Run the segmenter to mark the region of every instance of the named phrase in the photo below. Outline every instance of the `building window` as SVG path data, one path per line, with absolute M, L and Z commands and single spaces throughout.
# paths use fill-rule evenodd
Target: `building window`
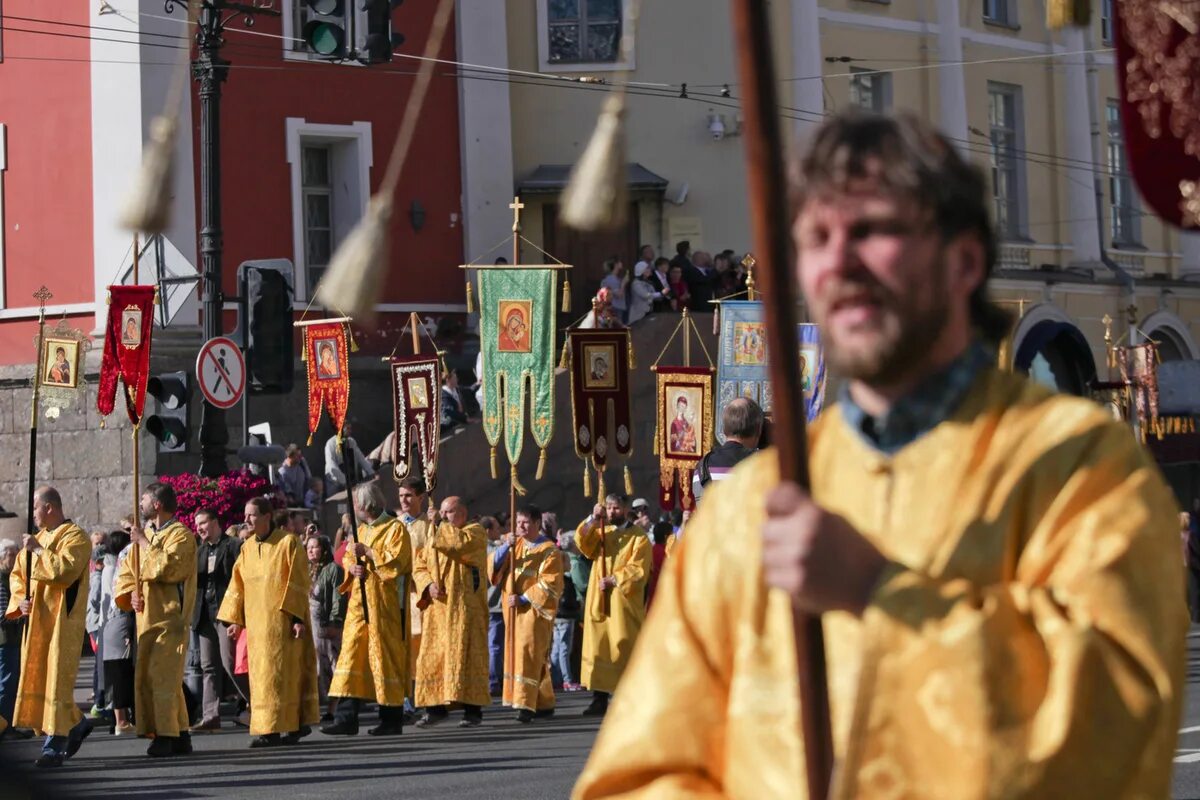
M 1101 0 L 1100 5 L 1100 19 L 1101 37 L 1102 43 L 1110 45 L 1113 43 L 1113 0 Z
M 983 19 L 987 22 L 1012 27 L 1017 27 L 1017 18 L 1015 4 L 1015 0 L 983 0 Z
M 628 60 L 621 61 L 620 44 L 629 0 L 537 0 L 539 66 L 542 71 L 560 72 L 634 69 L 632 54 Z
M 349 233 L 365 212 L 370 190 L 370 171 L 372 164 L 371 123 L 359 122 L 348 125 L 309 123 L 302 119 L 288 118 L 286 122 L 287 156 L 291 171 L 293 206 L 293 258 L 296 276 L 296 296 L 298 300 L 307 300 L 315 289 L 339 244 Z
M 1115 100 L 1109 100 L 1106 110 L 1107 134 L 1107 165 L 1111 206 L 1110 213 L 1110 232 L 1113 245 L 1140 245 L 1140 212 L 1132 179 L 1130 173 L 1126 149 L 1124 144 L 1119 105 Z
M 334 246 L 331 148 L 327 145 L 306 145 L 302 147 L 301 168 L 301 182 L 303 202 L 305 257 L 308 285 L 315 287 L 319 282 L 331 258 Z
M 852 76 L 850 80 L 850 100 L 851 104 L 866 110 L 878 113 L 883 113 L 891 107 L 891 75 L 887 73 L 856 69 L 852 69 Z
M 996 228 L 1001 237 L 1010 239 L 1021 238 L 1024 230 L 1023 212 L 1024 206 L 1023 161 L 1020 155 L 1024 149 L 1020 86 L 988 82 L 990 156 Z

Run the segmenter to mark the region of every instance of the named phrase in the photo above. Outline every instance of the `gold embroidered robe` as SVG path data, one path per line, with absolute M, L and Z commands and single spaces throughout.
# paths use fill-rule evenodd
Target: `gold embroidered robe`
M 410 624 L 409 653 L 409 670 L 410 682 L 416 673 L 416 665 L 419 653 L 423 630 L 422 623 L 422 611 L 418 607 L 419 596 L 416 592 L 412 576 L 410 575 L 407 588 L 409 593 L 409 611 L 408 616 Z M 417 555 L 424 549 L 432 527 L 427 518 L 419 517 L 406 522 L 414 566 Z
M 250 734 L 255 735 L 296 732 L 303 726 L 315 724 L 319 717 L 315 651 L 311 632 L 306 630 L 298 639 L 293 636 L 292 627 L 297 620 L 307 627 L 309 620 L 308 599 L 311 581 L 304 549 L 295 535 L 277 528 L 264 539 L 252 536 L 243 543 L 218 615 L 220 621 L 245 627 L 249 667 L 251 698 Z
M 641 528 L 633 525 L 619 529 L 612 524 L 604 526 L 603 547 L 599 523 L 589 524 L 586 520 L 578 526 L 575 541 L 582 554 L 593 562 L 584 608 L 584 636 L 582 645 L 581 682 L 592 691 L 613 692 L 627 666 L 645 618 L 645 593 L 652 566 L 652 547 L 648 538 Z M 602 575 L 616 576 L 617 585 L 609 591 L 609 614 L 605 616 L 602 609 L 602 593 L 599 586 Z M 604 559 L 604 572 L 601 571 L 600 559 Z
M 814 496 L 825 508 L 842 515 L 892 560 L 861 619 L 834 612 L 824 617 L 834 740 L 839 766 L 834 798 L 1159 798 L 1168 796 L 1182 694 L 1186 616 L 1178 561 L 1176 502 L 1144 448 L 1091 402 L 1050 393 L 1019 377 L 989 369 L 950 418 L 890 457 L 871 448 L 848 426 L 835 406 L 814 425 L 809 443 Z M 760 537 L 765 493 L 778 481 L 772 454 L 750 459 L 704 498 L 688 527 L 689 544 L 671 558 L 641 645 L 575 790 L 575 798 L 622 797 L 803 798 L 805 793 L 791 609 L 787 596 L 762 586 Z
M 85 619 L 89 589 L 89 561 L 92 548 L 89 538 L 79 526 L 68 520 L 52 530 L 40 530 L 35 537 L 44 550 L 30 558 L 32 581 L 26 571 L 27 550 L 19 550 L 10 577 L 10 599 L 6 614 L 7 619 L 20 618 L 19 604 L 25 599 L 27 585 L 32 605 L 27 619 L 21 655 L 21 670 L 12 725 L 19 728 L 30 728 L 41 734 L 66 736 L 82 716 L 73 696 L 86 626 Z
M 363 583 L 350 573 L 357 562 L 350 547 L 346 549 L 342 564 L 346 577 L 339 589 L 348 599 L 341 649 L 329 691 L 330 696 L 357 698 L 374 701 L 386 706 L 402 706 L 409 687 L 408 628 L 408 587 L 412 566 L 411 552 L 406 525 L 387 513 L 371 523 L 359 522 L 357 529 L 360 541 L 374 552 L 374 560 L 365 559 L 369 625 L 364 619 L 362 611 Z
M 179 521 L 172 520 L 160 530 L 146 529 L 150 545 L 138 547 L 141 583 L 140 594 L 144 601 L 144 611 L 136 615 L 137 639 L 135 673 L 136 722 L 138 735 L 175 737 L 188 729 L 188 714 L 182 686 L 197 583 L 196 536 Z M 129 612 L 135 585 L 132 557 L 126 557 L 114 581 L 114 603 Z
M 503 587 L 503 613 L 505 628 L 503 703 L 508 706 L 535 711 L 553 709 L 556 705 L 549 661 L 549 654 L 553 639 L 554 621 L 564 585 L 562 557 L 554 542 L 548 540 L 533 545 L 522 538 L 517 538 L 512 555 L 516 565 L 514 590 L 516 595 L 526 598 L 529 602 L 510 609 L 507 604 L 509 585 L 508 574 L 509 554 L 505 553 L 499 565 L 494 561 L 489 566 L 492 583 Z
M 487 631 L 489 616 L 486 598 L 486 534 L 482 526 L 472 523 L 460 529 L 444 521 L 431 531 L 424 548 L 417 554 L 413 574 L 416 594 L 420 597 L 432 583 L 438 583 L 444 591 L 443 596 L 430 602 L 423 612 L 423 641 L 417 663 L 415 704 L 422 707 L 459 703 L 484 706 L 489 704 Z

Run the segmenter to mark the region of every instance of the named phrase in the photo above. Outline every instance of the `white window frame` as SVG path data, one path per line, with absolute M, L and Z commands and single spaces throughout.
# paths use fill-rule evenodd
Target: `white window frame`
M 537 27 L 539 71 L 545 73 L 607 72 L 611 71 L 632 70 L 636 68 L 636 52 L 631 53 L 627 60 L 622 60 L 618 52 L 618 58 L 611 62 L 573 62 L 567 63 L 550 61 L 548 0 L 537 0 Z M 623 36 L 630 13 L 631 0 L 621 0 L 621 23 Z
M 1100 5 L 1100 31 L 1102 43 L 1106 45 L 1113 45 L 1114 13 L 1114 0 L 1101 0 Z
M 1105 133 L 1107 137 L 1105 154 L 1109 186 L 1109 205 L 1108 234 L 1114 249 L 1128 248 L 1142 248 L 1141 214 L 1137 194 L 1129 168 L 1129 158 L 1121 128 L 1120 104 L 1117 100 L 1109 99 L 1105 107 Z M 1121 212 L 1117 204 L 1118 184 L 1120 184 L 1120 192 L 1128 201 Z M 1124 234 L 1118 237 L 1118 216 Z M 1115 120 L 1111 113 L 1115 109 Z
M 1015 29 L 1019 28 L 1018 13 L 1018 3 L 1014 0 L 982 0 L 982 19 L 986 23 Z M 1003 16 L 988 13 L 989 4 L 1002 11 Z
M 331 183 L 334 188 L 334 249 L 365 212 L 371 191 L 370 172 L 373 165 L 372 127 L 370 122 L 357 121 L 348 125 L 313 123 L 301 118 L 287 118 L 285 122 L 286 156 L 289 163 L 292 195 L 293 261 L 295 272 L 295 300 L 307 302 L 315 288 L 308 285 L 307 253 L 304 232 L 304 208 L 301 175 L 301 149 L 305 143 L 333 145 Z
M 891 73 L 852 67 L 849 83 L 850 99 L 851 105 L 876 113 L 884 113 L 890 110 L 892 106 L 892 90 Z M 870 88 L 873 105 L 869 107 L 855 101 L 854 96 L 854 83 L 863 81 L 870 83 Z
M 1016 213 L 1016 221 L 1011 220 L 1008 229 L 997 229 L 997 234 L 1001 241 L 1028 241 L 1028 197 L 1026 176 L 1023 95 L 1022 87 L 1018 84 L 988 81 L 987 85 L 989 112 L 993 93 L 1004 94 L 1012 99 L 1012 119 L 1011 123 L 1013 175 L 1017 197 L 1010 202 Z M 989 144 L 989 157 L 992 161 L 993 173 L 997 170 L 991 151 L 991 136 L 993 128 L 990 116 L 988 122 Z M 992 192 L 995 204 L 996 188 L 993 180 Z

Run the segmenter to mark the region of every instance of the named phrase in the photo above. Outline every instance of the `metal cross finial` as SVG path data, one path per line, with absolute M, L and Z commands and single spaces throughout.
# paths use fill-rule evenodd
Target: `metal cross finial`
M 44 308 L 48 300 L 50 300 L 53 296 L 46 286 L 42 285 L 32 296 L 39 301 L 39 307 Z
M 519 196 L 515 196 L 513 203 L 509 204 L 509 208 L 514 210 L 513 229 L 512 229 L 514 233 L 520 231 L 520 212 L 525 206 L 520 200 Z

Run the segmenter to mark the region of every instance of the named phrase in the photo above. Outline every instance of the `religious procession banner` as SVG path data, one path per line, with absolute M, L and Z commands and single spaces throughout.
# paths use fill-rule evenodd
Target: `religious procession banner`
M 312 444 L 313 436 L 319 425 L 323 408 L 327 411 L 336 433 L 340 437 L 347 413 L 350 385 L 348 356 L 352 341 L 349 332 L 349 320 L 343 319 L 303 324 L 302 358 L 306 363 L 308 394 L 308 445 Z
M 657 366 L 657 396 L 655 448 L 660 460 L 660 476 L 659 499 L 661 508 L 670 511 L 677 505 L 687 511 L 695 507 L 695 498 L 692 492 L 692 473 L 701 458 L 710 449 L 714 434 L 712 384 L 714 370 L 710 367 L 667 367 Z
M 440 435 L 441 401 L 441 377 L 440 358 L 435 355 L 431 357 L 416 356 L 392 357 L 390 363 L 394 408 L 394 427 L 393 474 L 398 482 L 414 474 L 423 478 L 428 491 L 435 489 Z
M 523 443 L 526 405 L 530 411 L 530 426 L 535 442 L 542 452 L 538 468 L 539 479 L 544 468 L 545 452 L 553 431 L 554 399 L 556 279 L 554 269 L 516 266 L 512 268 L 486 268 L 478 270 L 479 289 L 483 396 L 482 425 L 492 451 L 492 473 L 496 477 L 495 454 L 497 445 L 503 439 L 514 478 Z
M 128 416 L 133 425 L 139 425 L 144 412 L 145 394 L 148 379 L 153 321 L 153 307 L 157 301 L 156 287 L 152 285 L 109 286 L 109 306 L 97 395 L 97 410 L 105 417 L 114 410 L 118 378 L 125 385 L 123 395 Z M 68 383 L 70 375 L 59 373 Z M 75 366 L 77 378 L 78 363 Z
M 772 393 L 768 370 L 768 356 L 766 346 L 766 321 L 762 303 L 758 301 L 723 301 L 720 308 L 721 322 L 719 341 L 717 418 L 721 415 L 726 405 L 737 397 L 746 397 L 757 402 L 768 415 L 772 409 Z M 799 323 L 797 327 L 798 351 L 801 368 L 801 377 L 807 420 L 813 422 L 822 410 L 826 385 L 826 367 L 819 329 L 812 323 Z M 719 440 L 724 441 L 723 433 L 719 429 L 716 433 Z
M 574 329 L 568 332 L 567 354 L 570 364 L 573 427 L 576 454 L 585 461 L 584 476 L 584 494 L 591 496 L 589 461 L 598 474 L 598 500 L 602 502 L 606 495 L 604 473 L 610 453 L 628 459 L 633 450 L 630 374 L 633 367 L 633 353 L 630 332 L 626 329 Z M 626 466 L 626 492 L 632 494 L 631 479 Z
M 1157 376 L 1157 345 L 1151 341 L 1140 345 L 1119 347 L 1115 352 L 1121 378 L 1132 394 L 1132 406 L 1131 413 L 1136 414 L 1140 424 L 1141 436 L 1143 443 L 1148 432 L 1158 431 L 1159 399 Z

